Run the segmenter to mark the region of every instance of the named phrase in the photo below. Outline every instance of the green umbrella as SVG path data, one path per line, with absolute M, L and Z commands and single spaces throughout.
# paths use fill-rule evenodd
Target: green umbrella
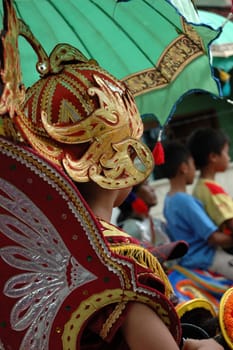
M 211 50 L 213 58 L 213 66 L 224 70 L 228 72 L 233 69 L 233 22 L 229 20 L 227 22 L 226 18 L 218 14 L 201 10 L 198 11 L 201 22 L 207 24 L 212 27 L 217 29 L 222 27 L 221 33 L 219 37 L 211 43 Z
M 128 1 L 102 0 L 14 0 L 18 17 L 24 20 L 49 54 L 53 47 L 59 42 L 68 42 L 76 47 L 89 58 L 94 58 L 106 69 L 120 79 L 125 80 L 134 94 L 141 114 L 151 113 L 157 117 L 161 124 L 164 124 L 173 111 L 175 103 L 187 92 L 203 90 L 218 96 L 218 84 L 212 76 L 208 48 L 209 43 L 217 36 L 218 31 L 203 25 L 189 25 L 171 3 L 166 0 L 132 0 Z M 19 42 L 21 57 L 21 63 L 24 83 L 27 87 L 39 78 L 35 70 L 36 55 L 24 39 L 20 38 Z

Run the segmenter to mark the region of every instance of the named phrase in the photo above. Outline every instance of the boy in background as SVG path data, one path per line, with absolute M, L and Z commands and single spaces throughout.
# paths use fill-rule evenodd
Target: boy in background
M 194 131 L 189 138 L 188 142 L 188 146 L 192 155 L 193 156 L 196 168 L 200 170 L 200 176 L 194 188 L 193 195 L 202 202 L 206 211 L 210 217 L 219 228 L 223 233 L 233 234 L 233 200 L 215 180 L 217 172 L 225 172 L 229 164 L 230 159 L 229 154 L 229 139 L 221 130 L 217 130 L 210 128 L 201 128 Z
M 195 167 L 193 159 L 188 149 L 183 145 L 179 143 L 170 141 L 164 144 L 165 162 L 161 167 L 164 177 L 168 178 L 170 182 L 170 189 L 166 196 L 164 204 L 164 215 L 166 219 L 169 234 L 172 240 L 185 240 L 189 245 L 189 249 L 186 255 L 180 261 L 180 265 L 187 268 L 207 270 L 221 274 L 227 278 L 233 280 L 233 257 L 221 248 L 229 248 L 233 246 L 233 237 L 220 232 L 217 226 L 209 217 L 206 213 L 202 204 L 198 199 L 187 193 L 187 185 L 192 184 L 195 176 Z

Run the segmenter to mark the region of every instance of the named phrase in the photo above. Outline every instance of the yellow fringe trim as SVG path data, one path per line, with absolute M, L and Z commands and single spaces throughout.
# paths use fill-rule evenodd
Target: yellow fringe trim
M 144 248 L 134 244 L 122 244 L 118 245 L 114 244 L 112 245 L 111 243 L 111 249 L 114 253 L 131 258 L 132 259 L 143 267 L 151 269 L 155 276 L 160 278 L 164 284 L 165 286 L 165 295 L 169 298 L 174 292 L 169 280 L 167 276 L 160 263 L 155 256 L 152 255 L 149 251 Z

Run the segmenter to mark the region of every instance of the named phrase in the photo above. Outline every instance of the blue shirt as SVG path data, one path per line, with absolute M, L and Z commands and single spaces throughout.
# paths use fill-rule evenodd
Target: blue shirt
M 208 269 L 212 263 L 215 252 L 215 248 L 208 244 L 208 239 L 212 233 L 218 230 L 217 226 L 212 221 L 207 215 L 201 202 L 191 195 L 183 192 L 178 192 L 174 194 L 166 196 L 164 204 L 164 215 L 166 219 L 168 231 L 170 236 L 173 241 L 178 240 L 185 240 L 189 245 L 189 250 L 180 261 L 181 265 L 188 268 L 193 268 Z

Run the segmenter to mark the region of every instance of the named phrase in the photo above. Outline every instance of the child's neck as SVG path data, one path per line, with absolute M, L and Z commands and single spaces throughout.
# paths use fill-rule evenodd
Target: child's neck
M 111 219 L 116 193 L 116 191 L 112 190 L 112 191 L 104 189 L 92 182 L 88 183 L 84 183 L 78 186 L 78 188 L 83 197 L 92 211 L 94 215 L 106 221 L 110 221 Z
M 215 180 L 216 171 L 212 168 L 214 167 L 208 166 L 202 169 L 201 170 L 200 174 L 200 178 L 204 178 L 212 180 Z
M 112 211 L 113 205 L 111 201 L 107 201 L 105 197 L 105 200 L 98 201 L 94 200 L 89 200 L 88 203 L 95 216 L 109 222 L 111 221 Z
M 179 192 L 186 192 L 186 183 L 184 179 L 176 178 L 172 178 L 174 179 L 170 179 L 170 187 L 169 194 L 173 194 Z

